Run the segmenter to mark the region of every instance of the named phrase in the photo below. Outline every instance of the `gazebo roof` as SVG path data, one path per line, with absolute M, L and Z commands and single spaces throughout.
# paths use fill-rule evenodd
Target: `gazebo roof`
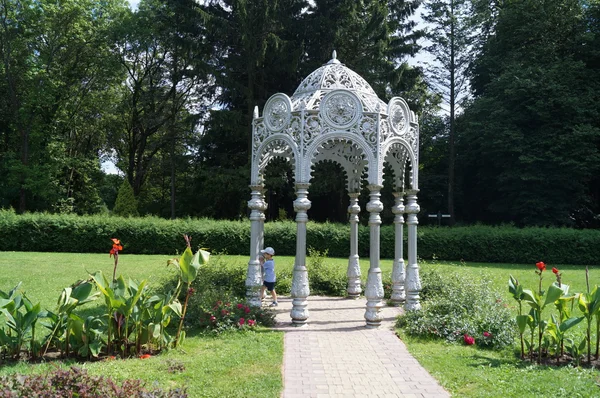
M 291 98 L 292 107 L 292 111 L 302 111 L 300 110 L 318 111 L 321 100 L 328 93 L 334 90 L 343 89 L 353 92 L 361 101 L 365 112 L 371 112 L 378 113 L 387 111 L 387 104 L 378 98 L 375 92 L 368 82 L 355 72 L 337 60 L 335 50 L 330 61 L 317 69 L 304 79 L 298 87 Z

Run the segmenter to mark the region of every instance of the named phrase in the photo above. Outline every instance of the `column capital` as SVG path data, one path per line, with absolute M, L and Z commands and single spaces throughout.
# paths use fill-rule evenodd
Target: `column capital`
M 383 187 L 382 185 L 374 184 L 370 184 L 366 186 L 369 190 L 370 191 L 380 191 Z
M 392 208 L 392 213 L 396 215 L 400 215 L 404 213 L 405 209 L 405 207 L 403 203 L 403 194 L 398 192 L 394 192 L 393 194 L 395 198 L 395 204 Z

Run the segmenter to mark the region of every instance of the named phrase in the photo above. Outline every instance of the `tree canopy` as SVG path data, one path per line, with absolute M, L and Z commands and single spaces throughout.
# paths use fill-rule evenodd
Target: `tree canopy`
M 401 95 L 419 116 L 421 131 L 421 191 L 418 196 L 423 213 L 452 212 L 457 223 L 504 223 L 596 227 L 600 225 L 600 1 L 591 0 L 425 0 L 422 9 L 420 0 L 256 0 L 141 0 L 135 11 L 123 0 L 0 0 L 0 207 L 12 207 L 19 211 L 75 212 L 81 215 L 122 210 L 124 197 L 141 213 L 169 217 L 200 216 L 235 219 L 247 216 L 251 123 L 254 106 L 263 107 L 270 96 L 278 92 L 292 93 L 303 78 L 329 60 L 333 49 L 340 60 L 367 80 L 384 101 Z M 308 197 L 314 202 L 308 216 L 315 220 L 346 221 L 348 200 L 342 171 L 335 164 L 317 164 Z M 267 167 L 266 180 L 269 219 L 293 217 L 294 184 L 290 165 L 277 160 Z M 428 53 L 438 61 L 427 71 L 408 62 L 415 56 Z M 115 176 L 101 171 L 103 162 L 112 161 L 120 172 Z M 425 11 L 426 31 L 416 27 L 416 13 Z M 392 200 L 387 178 L 382 198 L 388 210 Z M 444 98 L 452 109 L 449 116 L 441 106 Z M 394 216 L 388 211 L 383 213 L 386 222 Z

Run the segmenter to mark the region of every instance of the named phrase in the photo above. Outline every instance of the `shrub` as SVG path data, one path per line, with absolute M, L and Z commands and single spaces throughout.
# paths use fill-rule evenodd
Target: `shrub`
M 67 397 L 94 398 L 172 398 L 187 397 L 185 390 L 177 389 L 165 391 L 158 389 L 147 389 L 140 380 L 125 380 L 120 386 L 110 378 L 88 375 L 86 370 L 73 367 L 67 370 L 56 370 L 47 375 L 22 375 L 16 374 L 0 377 L 0 398 L 35 397 L 60 398 Z
M 127 254 L 174 254 L 173 248 L 178 247 L 182 233 L 193 236 L 195 242 L 214 253 L 223 252 L 234 255 L 239 254 L 248 255 L 250 242 L 250 222 L 202 219 L 186 219 L 168 220 L 155 217 L 133 218 L 108 217 L 101 215 L 91 216 L 37 214 L 17 215 L 13 210 L 0 210 L 0 233 L 3 237 L 3 250 L 26 251 L 55 251 L 104 252 L 106 237 L 118 236 L 126 244 Z M 474 226 L 445 228 L 431 227 L 419 227 L 418 232 L 418 253 L 422 259 L 434 259 L 527 264 L 536 262 L 541 258 L 552 264 L 581 264 L 595 265 L 600 255 L 600 230 L 578 230 L 563 228 L 519 228 L 508 226 L 496 227 L 476 225 Z M 349 225 L 325 223 L 321 224 L 309 222 L 307 226 L 307 246 L 334 257 L 347 257 L 349 250 Z M 292 221 L 265 223 L 265 240 L 277 249 L 278 255 L 295 255 L 296 245 L 296 224 Z M 381 228 L 381 258 L 394 258 L 394 226 L 388 225 Z M 359 229 L 359 256 L 369 256 L 369 228 L 362 225 Z
M 325 262 L 327 254 L 327 250 L 322 252 L 309 247 L 308 268 L 308 273 L 311 295 L 345 296 L 346 292 L 347 282 L 346 271 Z
M 491 284 L 479 277 L 470 277 L 460 276 L 456 273 L 442 276 L 434 270 L 428 272 L 424 272 L 422 276 L 422 311 L 410 311 L 399 317 L 397 326 L 405 329 L 408 334 L 417 336 L 441 338 L 451 342 L 462 341 L 464 335 L 473 336 L 477 345 L 481 347 L 502 348 L 513 344 L 515 336 L 513 318 L 509 310 L 498 298 L 501 294 L 492 290 Z
M 214 301 L 207 306 L 206 303 L 212 302 L 207 299 L 203 300 L 201 309 L 202 313 L 197 321 L 198 325 L 216 333 L 220 333 L 232 330 L 245 330 L 253 328 L 257 325 L 270 326 L 274 325 L 275 312 L 266 309 L 247 306 L 244 299 L 234 298 L 226 296 L 220 300 Z
M 133 189 L 126 178 L 124 180 L 119 189 L 114 208 L 113 210 L 114 214 L 125 217 L 132 216 L 139 216 L 137 199 L 135 198 Z

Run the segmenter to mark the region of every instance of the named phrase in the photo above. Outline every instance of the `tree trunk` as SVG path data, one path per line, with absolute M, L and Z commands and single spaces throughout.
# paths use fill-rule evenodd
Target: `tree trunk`
M 451 21 L 450 32 L 450 112 L 449 145 L 448 183 L 448 212 L 450 216 L 450 225 L 453 225 L 455 220 L 454 201 L 455 169 L 455 22 L 453 18 Z M 451 17 L 454 17 L 454 1 L 452 0 L 450 5 L 451 9 Z

